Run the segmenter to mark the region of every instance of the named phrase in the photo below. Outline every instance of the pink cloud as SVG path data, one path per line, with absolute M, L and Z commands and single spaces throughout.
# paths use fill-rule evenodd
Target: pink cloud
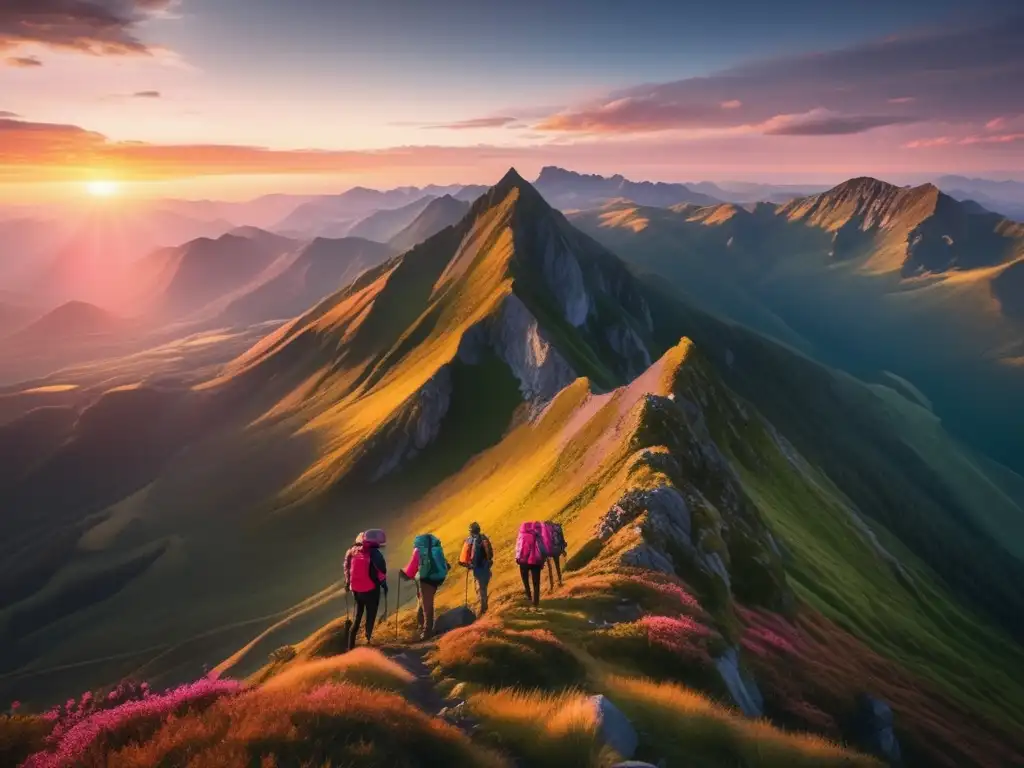
M 5 62 L 8 66 L 18 68 L 34 68 L 43 66 L 42 60 L 35 56 L 14 56 L 5 58 Z
M 517 122 L 517 118 L 505 116 L 475 118 L 448 123 L 424 126 L 428 128 L 436 129 L 463 130 L 493 128 L 508 127 Z
M 991 120 L 1005 112 L 1008 94 L 1017 94 L 1024 65 L 1024 15 L 973 27 L 955 27 L 873 41 L 841 49 L 750 62 L 703 76 L 668 82 L 647 84 L 608 93 L 601 99 L 564 109 L 541 119 L 535 128 L 545 131 L 586 134 L 638 134 L 677 130 L 742 131 L 747 126 L 765 123 L 781 116 L 806 114 L 821 109 L 834 115 L 821 121 L 784 122 L 771 135 L 832 135 L 864 132 L 885 126 L 932 121 L 956 124 Z
M 1000 145 L 1011 144 L 1024 141 L 1024 133 L 1004 133 L 1000 134 L 971 134 L 959 137 L 943 136 L 931 138 L 914 140 L 906 143 L 905 147 L 911 149 L 922 149 L 951 146 L 992 145 Z
M 955 138 L 945 136 L 925 139 L 919 139 L 913 140 L 903 145 L 907 148 L 912 149 L 931 148 L 950 145 L 956 143 Z
M 765 135 L 782 136 L 816 136 L 859 134 L 875 128 L 915 122 L 913 118 L 908 117 L 875 115 L 847 115 L 820 108 L 802 114 L 790 115 L 777 115 L 757 126 Z

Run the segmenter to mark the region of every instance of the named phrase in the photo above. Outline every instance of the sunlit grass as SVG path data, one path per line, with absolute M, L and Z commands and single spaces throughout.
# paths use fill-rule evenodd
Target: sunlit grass
M 507 765 L 502 759 L 470 743 L 468 738 L 440 719 L 429 717 L 397 695 L 347 684 L 327 684 L 306 692 L 256 689 L 234 698 L 221 700 L 201 713 L 191 713 L 168 721 L 147 742 L 127 745 L 104 756 L 106 768 L 150 768 L 155 765 L 178 765 L 182 755 L 188 754 L 188 765 L 198 768 L 249 768 L 253 766 L 364 766 L 368 768 L 391 768 L 395 766 L 466 766 L 470 768 L 500 768 Z
M 585 694 L 574 691 L 554 695 L 506 689 L 473 694 L 467 703 L 472 716 L 479 720 L 487 740 L 519 757 L 528 765 L 540 768 L 588 768 L 613 764 L 620 756 L 602 745 L 598 737 L 598 722 L 596 712 Z
M 441 638 L 431 658 L 442 674 L 459 680 L 488 686 L 556 689 L 578 684 L 584 679 L 585 670 L 570 650 L 549 631 L 544 629 L 510 630 L 494 621 L 480 623 L 448 633 Z
M 672 684 L 610 675 L 604 682 L 607 694 L 630 718 L 643 735 L 643 746 L 666 759 L 671 765 L 705 761 L 711 765 L 741 765 L 745 768 L 827 768 L 831 766 L 847 766 L 851 768 L 880 768 L 881 763 L 871 758 L 854 753 L 818 736 L 783 732 L 765 722 L 745 718 L 712 702 L 697 692 Z
M 300 661 L 288 664 L 284 670 L 262 685 L 265 691 L 307 691 L 325 683 L 345 682 L 375 688 L 400 692 L 413 682 L 414 678 L 409 672 L 374 649 L 360 647 L 341 655 L 310 661 Z

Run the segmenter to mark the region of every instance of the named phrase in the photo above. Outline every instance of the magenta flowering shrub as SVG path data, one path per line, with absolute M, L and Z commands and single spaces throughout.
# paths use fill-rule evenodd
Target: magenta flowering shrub
M 739 608 L 738 612 L 746 625 L 742 637 L 741 644 L 744 650 L 759 657 L 775 656 L 781 654 L 793 656 L 799 655 L 802 642 L 799 630 L 780 615 L 764 611 Z
M 680 610 L 689 614 L 704 615 L 704 610 L 696 597 L 679 584 L 667 581 L 653 581 L 647 583 L 651 586 L 662 596 L 672 600 L 678 603 Z
M 30 756 L 23 764 L 23 768 L 77 768 L 81 766 L 103 766 L 107 749 L 116 748 L 132 741 L 141 741 L 153 733 L 168 716 L 181 714 L 192 709 L 206 706 L 222 696 L 239 692 L 243 686 L 238 681 L 203 679 L 160 693 L 153 693 L 146 684 L 123 683 L 102 698 L 86 692 L 77 702 L 73 699 L 43 716 L 54 723 L 45 749 Z
M 709 628 L 689 617 L 645 616 L 637 622 L 647 632 L 648 640 L 653 644 L 682 657 L 709 663 L 711 660 L 706 641 L 715 635 Z

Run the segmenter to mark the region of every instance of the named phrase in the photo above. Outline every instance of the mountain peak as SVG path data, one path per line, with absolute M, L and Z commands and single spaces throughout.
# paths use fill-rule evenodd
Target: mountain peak
M 509 169 L 499 182 L 495 185 L 494 189 L 501 192 L 506 193 L 512 189 L 521 189 L 524 187 L 530 187 L 530 185 L 517 171 L 514 167 L 510 167 Z

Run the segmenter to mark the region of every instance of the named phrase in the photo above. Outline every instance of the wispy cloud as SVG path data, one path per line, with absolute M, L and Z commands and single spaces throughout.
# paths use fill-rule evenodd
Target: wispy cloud
M 860 133 L 876 128 L 913 122 L 915 118 L 907 117 L 876 115 L 845 115 L 832 113 L 826 110 L 813 110 L 801 115 L 780 115 L 770 119 L 758 127 L 765 135 L 786 136 L 817 136 L 846 135 Z
M 160 99 L 162 96 L 161 91 L 151 90 L 139 91 L 132 94 L 132 98 L 139 99 Z
M 56 50 L 73 51 L 95 55 L 148 55 L 156 49 L 139 38 L 139 29 L 142 23 L 155 17 L 165 15 L 177 4 L 177 0 L 4 0 L 0 5 L 0 51 L 16 49 L 24 45 L 36 45 Z
M 1024 142 L 1024 113 L 1015 115 L 1002 115 L 989 120 L 982 126 L 967 123 L 960 126 L 958 131 L 937 136 L 918 138 L 905 143 L 905 147 L 911 149 L 931 149 L 950 146 L 965 147 L 976 146 L 997 148 Z
M 606 97 L 543 117 L 535 127 L 542 131 L 585 134 L 623 134 L 683 130 L 742 130 L 764 126 L 770 135 L 832 135 L 863 132 L 886 126 L 929 120 L 956 122 L 991 120 L 1011 106 L 1024 106 L 1024 45 L 1024 15 L 977 27 L 940 30 L 894 37 L 838 50 L 752 62 L 706 76 L 636 87 L 610 93 Z M 828 113 L 829 119 L 786 124 L 786 116 L 817 113 Z
M 481 162 L 502 162 L 510 151 L 497 147 L 398 147 L 374 151 L 304 149 L 282 150 L 253 146 L 209 144 L 159 144 L 140 142 L 113 142 L 102 134 L 73 125 L 32 122 L 15 118 L 10 112 L 0 118 L 0 181 L 72 180 L 86 177 L 97 171 L 126 180 L 160 180 L 219 175 L 310 174 L 330 174 L 364 172 L 390 168 L 408 168 L 462 165 L 469 167 Z
M 422 127 L 434 129 L 465 130 L 508 127 L 518 122 L 518 118 L 505 116 L 496 116 L 470 119 L 441 124 L 430 124 Z
M 14 56 L 8 57 L 4 60 L 7 66 L 18 68 L 27 68 L 42 67 L 43 63 L 42 60 L 35 56 Z
M 11 118 L 18 118 L 19 116 L 18 114 L 10 111 L 0 110 L 0 119 Z

